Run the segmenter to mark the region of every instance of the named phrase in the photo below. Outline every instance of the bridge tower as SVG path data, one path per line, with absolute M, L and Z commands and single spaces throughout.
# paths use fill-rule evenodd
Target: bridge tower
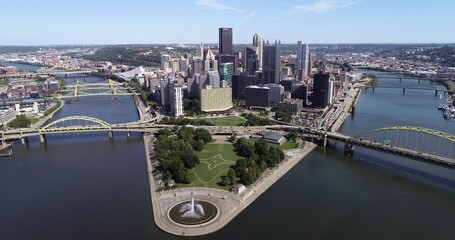
M 355 148 L 353 144 L 348 142 L 349 141 L 346 141 L 344 147 L 344 154 L 351 156 L 353 156 L 354 152 L 354 148 Z

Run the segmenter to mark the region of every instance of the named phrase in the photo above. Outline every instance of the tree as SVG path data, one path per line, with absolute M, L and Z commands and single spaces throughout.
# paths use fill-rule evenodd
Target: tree
M 235 184 L 236 180 L 236 175 L 235 171 L 231 168 L 231 170 L 230 168 L 227 174 L 227 178 L 228 177 L 231 184 Z
M 188 127 L 184 126 L 183 127 L 182 126 L 178 132 L 178 136 L 180 140 L 181 139 L 186 142 L 187 142 L 194 137 L 194 132 L 193 128 Z
M 201 128 L 197 128 L 195 132 L 195 140 L 203 140 L 204 143 L 208 143 L 212 141 L 212 138 L 210 132 L 208 130 Z
M 227 186 L 232 184 L 228 176 L 221 176 L 221 185 L 223 186 Z
M 188 171 L 188 170 L 184 168 L 180 168 L 182 169 L 177 170 L 174 175 L 174 180 L 178 183 L 182 183 L 187 184 L 191 183 L 191 176 Z
M 254 178 L 252 174 L 249 172 L 245 172 L 245 174 L 241 176 L 240 181 L 244 183 L 245 185 L 249 185 L 253 183 L 254 182 Z
M 289 131 L 291 132 L 287 133 L 286 137 L 287 139 L 292 141 L 295 142 L 297 141 L 295 140 L 299 137 L 299 133 L 296 131 Z
M 195 151 L 202 151 L 204 146 L 204 141 L 201 139 L 197 140 L 199 141 L 194 141 L 195 145 L 194 143 L 193 148 Z
M 237 154 L 244 157 L 248 157 L 252 156 L 255 152 L 255 147 L 253 142 L 248 140 L 248 139 L 241 137 L 243 138 L 239 138 L 234 145 L 235 149 L 236 147 Z
M 189 154 L 191 155 L 184 155 L 182 158 L 183 163 L 184 165 L 187 169 L 191 169 L 198 165 L 200 162 L 199 158 L 198 156 L 194 154 Z
M 264 141 L 260 140 L 261 141 L 256 141 L 255 144 L 255 153 L 261 157 L 262 156 L 264 156 L 268 154 L 268 148 L 269 148 L 267 144 Z
M 237 138 L 237 133 L 233 133 L 230 137 L 229 140 L 230 142 L 235 143 L 235 142 Z

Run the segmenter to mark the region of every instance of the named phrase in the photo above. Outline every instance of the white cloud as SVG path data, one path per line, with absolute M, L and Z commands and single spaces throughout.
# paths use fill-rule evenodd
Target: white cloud
M 294 7 L 296 10 L 304 12 L 308 12 L 323 13 L 332 11 L 349 6 L 360 3 L 362 0 L 316 0 L 316 1 L 310 4 L 299 5 Z
M 228 10 L 242 13 L 245 12 L 241 10 L 224 4 L 219 2 L 218 0 L 199 0 L 195 1 L 195 5 L 196 4 L 203 7 L 212 9 L 221 10 Z
M 245 17 L 246 18 L 248 19 L 254 16 L 255 16 L 256 12 L 256 11 L 253 10 L 252 12 Z

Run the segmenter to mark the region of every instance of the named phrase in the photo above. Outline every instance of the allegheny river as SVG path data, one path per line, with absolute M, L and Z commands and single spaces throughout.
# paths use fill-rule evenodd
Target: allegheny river
M 371 150 L 355 148 L 354 158 L 343 156 L 343 144 L 339 144 L 332 149 L 316 148 L 232 221 L 221 230 L 197 239 L 454 239 L 453 217 L 455 213 L 455 170 L 444 168 L 413 160 Z M 48 240 L 61 239 L 174 239 L 181 238 L 163 232 L 154 224 L 152 211 L 144 145 L 141 134 L 133 134 L 130 140 L 123 134 L 117 133 L 111 142 L 106 134 L 87 134 L 49 135 L 45 145 L 40 145 L 38 138 L 31 138 L 28 145 L 13 144 L 13 156 L 0 159 L 0 240 L 44 239 Z M 445 120 L 437 108 L 442 101 L 431 91 L 409 90 L 403 95 L 401 89 L 376 89 L 362 92 L 354 115 L 348 118 L 341 131 L 351 136 L 374 129 L 389 126 L 420 126 L 455 134 L 455 121 Z M 91 116 L 112 123 L 132 122 L 139 118 L 132 96 L 120 96 L 115 100 L 111 97 L 88 97 L 67 105 L 53 116 L 52 120 L 75 115 Z M 105 79 L 90 77 L 86 82 L 97 82 Z

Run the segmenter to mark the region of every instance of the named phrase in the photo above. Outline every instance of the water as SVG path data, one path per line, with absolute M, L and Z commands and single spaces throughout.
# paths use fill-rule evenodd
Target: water
M 454 239 L 455 233 L 452 222 L 455 215 L 455 193 L 452 182 L 453 171 L 411 160 L 366 150 L 356 149 L 355 160 L 328 149 L 317 148 L 222 230 L 198 239 L 420 239 Z M 105 133 L 97 134 L 49 135 L 47 146 L 42 147 L 37 139 L 31 139 L 28 147 L 15 144 L 13 157 L 0 159 L 0 240 L 41 239 L 174 239 L 178 238 L 160 231 L 154 224 L 151 208 L 143 144 L 140 135 L 133 135 L 129 142 L 123 134 L 116 134 L 112 143 Z M 421 91 L 407 92 L 403 97 L 399 89 L 380 90 L 376 88 L 375 93 L 363 93 L 354 117 L 346 122 L 343 131 L 347 133 L 359 133 L 388 124 L 393 125 L 421 125 L 446 131 L 453 131 L 452 122 L 446 122 L 436 112 L 440 100 L 434 98 L 434 93 Z M 53 119 L 74 115 L 90 115 L 113 123 L 133 121 L 138 117 L 131 97 L 125 97 L 114 100 L 109 97 L 101 97 L 94 101 L 84 98 L 79 102 L 67 105 Z
M 14 67 L 21 70 L 25 70 L 33 72 L 41 68 L 41 67 L 36 66 L 27 64 L 14 63 L 10 62 L 0 62 L 0 64 L 6 67 Z

